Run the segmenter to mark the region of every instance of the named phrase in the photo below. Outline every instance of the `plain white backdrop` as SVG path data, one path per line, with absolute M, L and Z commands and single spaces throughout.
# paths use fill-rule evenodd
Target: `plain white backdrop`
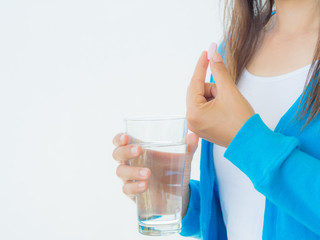
M 146 237 L 138 234 L 135 204 L 122 194 L 122 183 L 115 175 L 116 163 L 112 158 L 112 139 L 115 134 L 124 130 L 123 117 L 130 115 L 185 114 L 185 98 L 186 90 L 201 51 L 206 50 L 212 41 L 220 42 L 222 38 L 222 14 L 219 10 L 219 0 L 164 0 L 160 1 L 140 0 L 49 0 L 27 1 L 1 0 L 0 7 L 0 239 L 6 240 L 21 239 L 25 240 L 78 239 L 183 239 L 180 235 L 165 237 Z M 192 178 L 199 178 L 199 150 L 193 162 Z

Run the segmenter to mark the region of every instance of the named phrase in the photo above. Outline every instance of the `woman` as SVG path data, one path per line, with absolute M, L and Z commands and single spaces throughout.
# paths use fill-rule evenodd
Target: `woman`
M 198 137 L 203 138 L 201 153 L 201 170 L 200 181 L 186 181 L 187 186 L 183 194 L 183 226 L 181 235 L 209 239 L 320 239 L 320 117 L 320 83 L 318 74 L 320 67 L 320 40 L 319 36 L 320 22 L 320 0 L 268 0 L 263 4 L 257 0 L 236 0 L 227 8 L 233 13 L 222 43 L 217 50 L 214 43 L 208 52 L 202 52 L 189 85 L 187 96 L 187 116 L 188 128 L 196 134 L 189 134 L 189 143 L 187 169 L 190 169 L 190 163 L 198 141 Z M 123 192 L 131 197 L 146 190 L 146 180 L 151 174 L 148 169 L 140 169 L 120 164 L 116 174 L 125 181 Z M 141 154 L 140 147 L 128 145 L 128 136 L 119 133 L 114 139 L 115 149 L 113 157 L 122 163 Z M 204 83 L 209 63 L 212 74 L 211 83 Z

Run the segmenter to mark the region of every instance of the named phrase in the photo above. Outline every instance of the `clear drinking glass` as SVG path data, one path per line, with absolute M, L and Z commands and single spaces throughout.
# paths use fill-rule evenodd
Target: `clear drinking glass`
M 151 175 L 147 182 L 148 186 L 147 190 L 143 193 L 137 195 L 136 198 L 139 232 L 145 235 L 166 235 L 174 233 L 178 233 L 181 231 L 182 193 L 184 168 L 186 159 L 187 139 L 187 130 L 185 117 L 175 116 L 168 116 L 164 117 L 133 117 L 125 119 L 126 128 L 126 132 L 129 136 L 129 144 L 137 144 L 141 146 L 143 153 L 139 158 L 130 160 L 129 165 L 132 166 L 145 167 L 151 169 Z

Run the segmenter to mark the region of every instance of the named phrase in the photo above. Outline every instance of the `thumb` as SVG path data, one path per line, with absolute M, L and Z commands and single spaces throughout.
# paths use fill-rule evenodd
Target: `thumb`
M 194 154 L 194 153 L 196 150 L 198 146 L 199 137 L 194 133 L 190 133 L 189 135 L 188 133 L 187 141 L 188 145 L 187 150 L 188 153 Z
M 218 88 L 223 84 L 224 84 L 227 82 L 233 82 L 231 77 L 225 65 L 221 56 L 218 52 L 214 51 L 210 59 L 210 67 L 212 75 Z

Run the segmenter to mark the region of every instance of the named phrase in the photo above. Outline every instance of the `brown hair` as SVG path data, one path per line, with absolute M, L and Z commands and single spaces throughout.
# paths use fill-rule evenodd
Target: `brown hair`
M 258 47 L 263 35 L 263 29 L 267 24 L 271 18 L 275 0 L 225 0 L 224 15 L 224 49 L 226 65 L 232 77 L 236 83 L 238 82 L 240 75 Z M 318 39 L 318 40 L 313 59 L 308 75 L 308 79 L 311 79 L 309 83 L 305 85 L 299 105 L 300 113 L 296 118 L 300 121 L 310 112 L 303 128 L 307 126 L 317 115 L 320 111 L 320 84 L 319 77 L 320 61 L 316 62 L 316 60 L 320 58 L 320 33 Z M 310 91 L 306 91 L 309 85 L 311 86 Z M 302 107 L 300 107 L 303 99 L 305 99 Z

